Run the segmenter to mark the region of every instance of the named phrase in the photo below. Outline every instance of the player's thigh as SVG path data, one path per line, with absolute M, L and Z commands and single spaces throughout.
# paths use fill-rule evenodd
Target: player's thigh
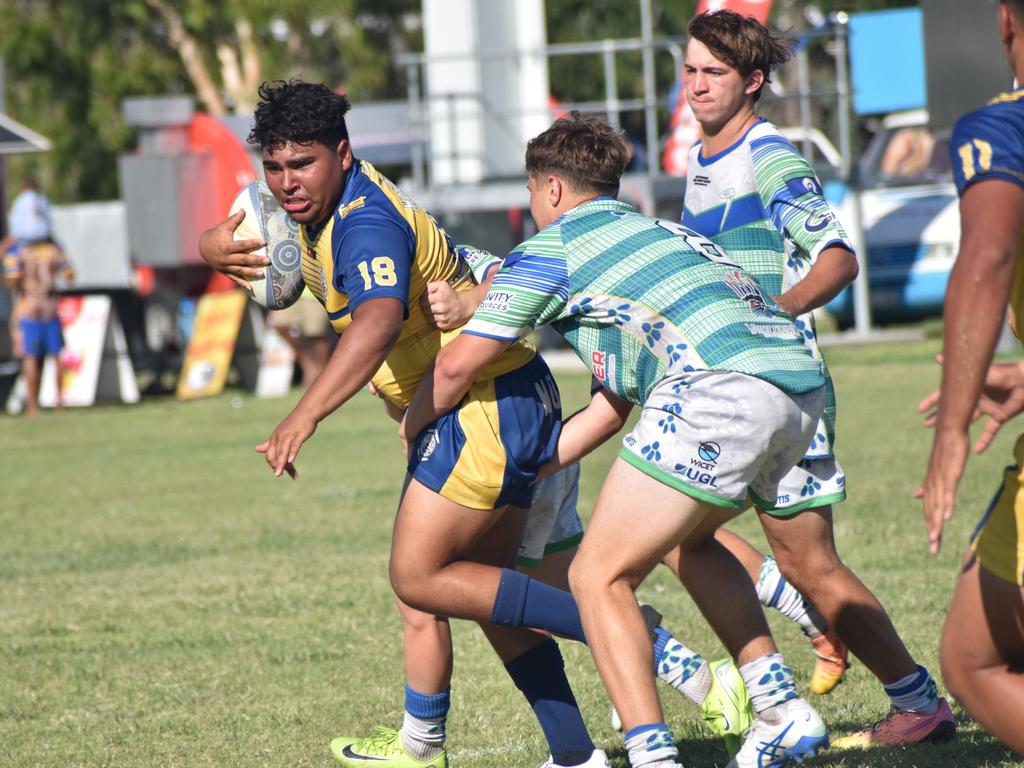
M 955 689 L 964 676 L 972 671 L 1007 665 L 1018 667 L 1024 663 L 1024 590 L 1018 585 L 995 576 L 980 565 L 973 555 L 969 554 L 961 571 L 943 630 L 940 649 L 943 671 L 948 683 Z
M 488 530 L 484 532 L 467 553 L 465 559 L 487 564 L 511 567 L 515 567 L 516 556 L 526 523 L 528 510 L 518 507 L 508 507 Z
M 487 532 L 493 526 L 501 519 L 503 510 L 483 510 L 466 507 L 450 500 L 413 479 L 407 485 L 394 526 L 391 554 L 392 577 L 413 574 L 423 575 L 465 557 Z
M 583 580 L 607 583 L 624 578 L 635 587 L 668 552 L 683 541 L 709 512 L 709 505 L 691 497 L 643 472 L 631 463 L 618 457 L 603 485 L 590 523 L 571 571 L 574 588 Z

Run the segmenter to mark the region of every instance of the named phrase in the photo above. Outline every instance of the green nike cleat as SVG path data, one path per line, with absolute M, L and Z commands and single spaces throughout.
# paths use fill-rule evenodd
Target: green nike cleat
M 743 737 L 754 721 L 754 715 L 746 686 L 735 664 L 730 657 L 709 663 L 712 682 L 709 691 L 700 708 L 704 720 L 715 734 L 721 736 L 731 759 L 738 752 L 743 743 Z
M 446 750 L 442 747 L 438 755 L 428 761 L 421 761 L 410 755 L 402 745 L 400 732 L 394 729 L 378 726 L 374 735 L 364 738 L 337 737 L 330 742 L 330 749 L 333 756 L 342 766 L 376 766 L 396 768 L 447 768 Z

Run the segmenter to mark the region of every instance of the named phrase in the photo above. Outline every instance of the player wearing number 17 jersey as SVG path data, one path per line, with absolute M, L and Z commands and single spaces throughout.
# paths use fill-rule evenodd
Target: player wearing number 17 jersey
M 920 409 L 938 408 L 928 419 L 935 429 L 927 473 L 921 489 L 931 552 L 939 552 L 944 524 L 953 516 L 957 487 L 971 451 L 970 425 L 977 411 L 988 415 L 988 423 L 974 447 L 974 453 L 985 449 L 1002 424 L 1024 410 L 1024 377 L 1020 363 L 991 363 L 1009 303 L 1012 329 L 1019 338 L 1024 329 L 1024 89 L 1019 88 L 994 98 L 988 105 L 959 119 L 951 138 L 952 166 L 960 200 L 961 239 L 944 306 L 945 327 L 941 389 L 922 402 Z M 1015 463 L 1005 468 L 997 490 L 971 537 L 942 634 L 940 657 L 946 685 L 974 719 L 1016 751 L 1024 753 L 1024 621 L 1024 437 L 1019 436 L 1013 451 Z M 1000 43 L 1017 82 L 1024 80 L 1024 0 L 1002 0 L 998 9 Z

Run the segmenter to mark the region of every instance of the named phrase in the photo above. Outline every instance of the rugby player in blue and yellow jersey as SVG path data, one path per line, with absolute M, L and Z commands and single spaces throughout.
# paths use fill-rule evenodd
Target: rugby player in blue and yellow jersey
M 545 502 L 560 502 L 566 483 L 533 483 L 540 466 L 550 460 L 561 427 L 557 385 L 532 348 L 517 342 L 475 377 L 470 394 L 418 436 L 392 544 L 391 576 L 408 629 L 410 616 L 430 635 L 431 618 L 451 616 L 484 622 L 485 632 L 539 720 L 551 751 L 548 768 L 606 768 L 608 758 L 591 742 L 566 678 L 556 643 L 544 634 L 490 626 L 490 622 L 537 627 L 582 641 L 578 615 L 569 594 L 497 565 L 513 564 L 521 539 L 524 513 L 533 495 L 546 493 Z M 426 316 L 421 301 L 430 282 L 450 285 L 459 292 L 473 288 L 468 266 L 484 275 L 489 262 L 465 251 L 464 261 L 432 218 L 368 163 L 354 159 L 344 120 L 349 101 L 324 86 L 294 81 L 262 86 L 251 141 L 261 147 L 267 184 L 290 216 L 301 224 L 304 280 L 326 309 L 341 338 L 326 367 L 270 438 L 258 447 L 275 473 L 295 475 L 294 460 L 318 423 L 370 382 L 395 413 L 408 405 L 439 350 L 458 333 L 441 333 Z M 445 627 L 423 646 L 406 653 L 406 715 L 401 732 L 387 730 L 367 739 L 334 739 L 331 752 L 343 764 L 409 768 L 446 766 L 444 723 L 449 704 L 450 640 Z M 260 277 L 265 260 L 249 253 L 263 244 L 258 240 L 234 241 L 232 233 L 242 216 L 236 215 L 203 234 L 199 250 L 210 265 L 237 280 Z M 655 643 L 666 650 L 680 645 L 660 627 Z M 729 722 L 742 723 L 741 700 Z M 530 591 L 529 611 L 520 605 Z M 540 525 L 533 518 L 530 537 Z
M 294 461 L 320 422 L 370 382 L 393 407 L 406 408 L 424 373 L 447 338 L 427 320 L 419 300 L 429 281 L 445 281 L 460 291 L 475 285 L 449 238 L 432 218 L 368 163 L 353 158 L 344 118 L 349 101 L 323 85 L 295 82 L 263 84 L 250 141 L 261 148 L 267 183 L 282 206 L 301 226 L 304 280 L 327 311 L 340 341 L 322 373 L 259 449 L 276 475 L 295 474 Z M 396 526 L 392 572 L 396 590 L 466 556 L 500 564 L 513 564 L 522 533 L 522 516 L 505 510 L 528 508 L 538 468 L 549 459 L 560 428 L 559 392 L 543 361 L 525 344 L 514 347 L 475 381 L 473 393 L 433 428 L 409 462 L 409 478 Z M 594 748 L 577 709 L 555 643 L 544 634 L 518 629 L 485 627 L 514 680 L 533 704 L 559 765 L 605 766 L 604 753 Z M 336 740 L 331 749 L 340 763 L 444 767 L 444 720 L 448 709 L 450 668 L 430 669 L 407 656 L 406 717 L 402 731 L 362 740 Z M 200 251 L 212 267 L 240 279 L 259 276 L 260 258 L 245 253 L 261 245 L 258 241 L 232 241 L 232 231 L 241 219 L 234 216 L 203 235 Z M 490 618 L 490 597 L 476 595 L 472 579 L 434 592 L 436 600 L 426 608 L 440 615 L 466 616 L 466 609 L 450 601 L 474 597 L 487 605 L 482 616 Z
M 919 404 L 922 411 L 938 410 L 925 420 L 936 429 L 927 474 L 918 495 L 922 496 L 931 553 L 939 552 L 944 524 L 953 514 L 956 490 L 969 454 L 971 421 L 984 413 L 990 418 L 973 451 L 984 451 L 1004 421 L 1024 411 L 1024 367 L 1019 363 L 991 364 L 1009 303 L 1012 329 L 1019 338 L 1024 331 L 1024 90 L 1019 87 L 958 120 L 951 139 L 952 168 L 960 197 L 961 233 L 959 251 L 946 294 L 941 388 Z M 980 724 L 1011 747 L 1024 755 L 1024 600 L 1024 437 L 1018 438 L 1014 451 L 1015 464 L 1006 468 L 998 490 L 972 536 L 943 631 L 940 656 L 944 679 L 953 695 Z M 999 31 L 1005 54 L 1018 83 L 1024 80 L 1024 0 L 1000 0 Z

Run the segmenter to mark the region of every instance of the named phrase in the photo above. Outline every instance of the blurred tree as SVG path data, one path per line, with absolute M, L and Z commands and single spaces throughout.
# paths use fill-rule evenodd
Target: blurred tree
M 31 166 L 54 200 L 85 200 L 117 197 L 116 155 L 130 147 L 134 136 L 121 120 L 121 100 L 128 95 L 194 94 L 200 107 L 213 114 L 251 111 L 256 86 L 261 80 L 294 77 L 322 81 L 347 90 L 355 101 L 405 96 L 404 73 L 395 64 L 399 53 L 422 50 L 421 0 L 57 0 L 0 0 L 0 51 L 7 65 L 7 112 L 55 141 L 53 153 L 13 162 L 15 180 Z M 547 0 L 548 41 L 558 43 L 641 36 L 639 0 Z M 574 102 L 604 98 L 603 64 L 599 56 L 554 58 L 550 65 L 554 97 Z M 806 30 L 809 6 L 826 13 L 839 9 L 862 10 L 913 4 L 912 0 L 774 0 L 773 21 L 784 29 Z M 681 38 L 698 0 L 651 0 L 655 35 L 660 38 Z M 618 56 L 617 76 L 622 99 L 642 96 L 642 58 L 638 52 Z M 668 94 L 678 76 L 671 58 L 661 52 L 656 58 L 658 94 Z M 625 115 L 625 126 L 642 135 L 642 118 Z M 667 122 L 667 99 L 660 116 Z
M 392 64 L 398 53 L 421 49 L 418 0 L 225 0 L 216 4 L 203 0 L 0 0 L 0 54 L 6 59 L 8 113 L 54 141 L 53 152 L 12 163 L 15 178 L 31 168 L 42 177 L 46 190 L 55 201 L 101 199 L 117 197 L 116 156 L 132 145 L 132 133 L 121 121 L 121 100 L 128 95 L 195 94 L 198 106 L 212 114 L 251 112 L 260 80 L 296 77 L 326 82 L 349 92 L 355 101 L 404 95 L 403 73 Z

